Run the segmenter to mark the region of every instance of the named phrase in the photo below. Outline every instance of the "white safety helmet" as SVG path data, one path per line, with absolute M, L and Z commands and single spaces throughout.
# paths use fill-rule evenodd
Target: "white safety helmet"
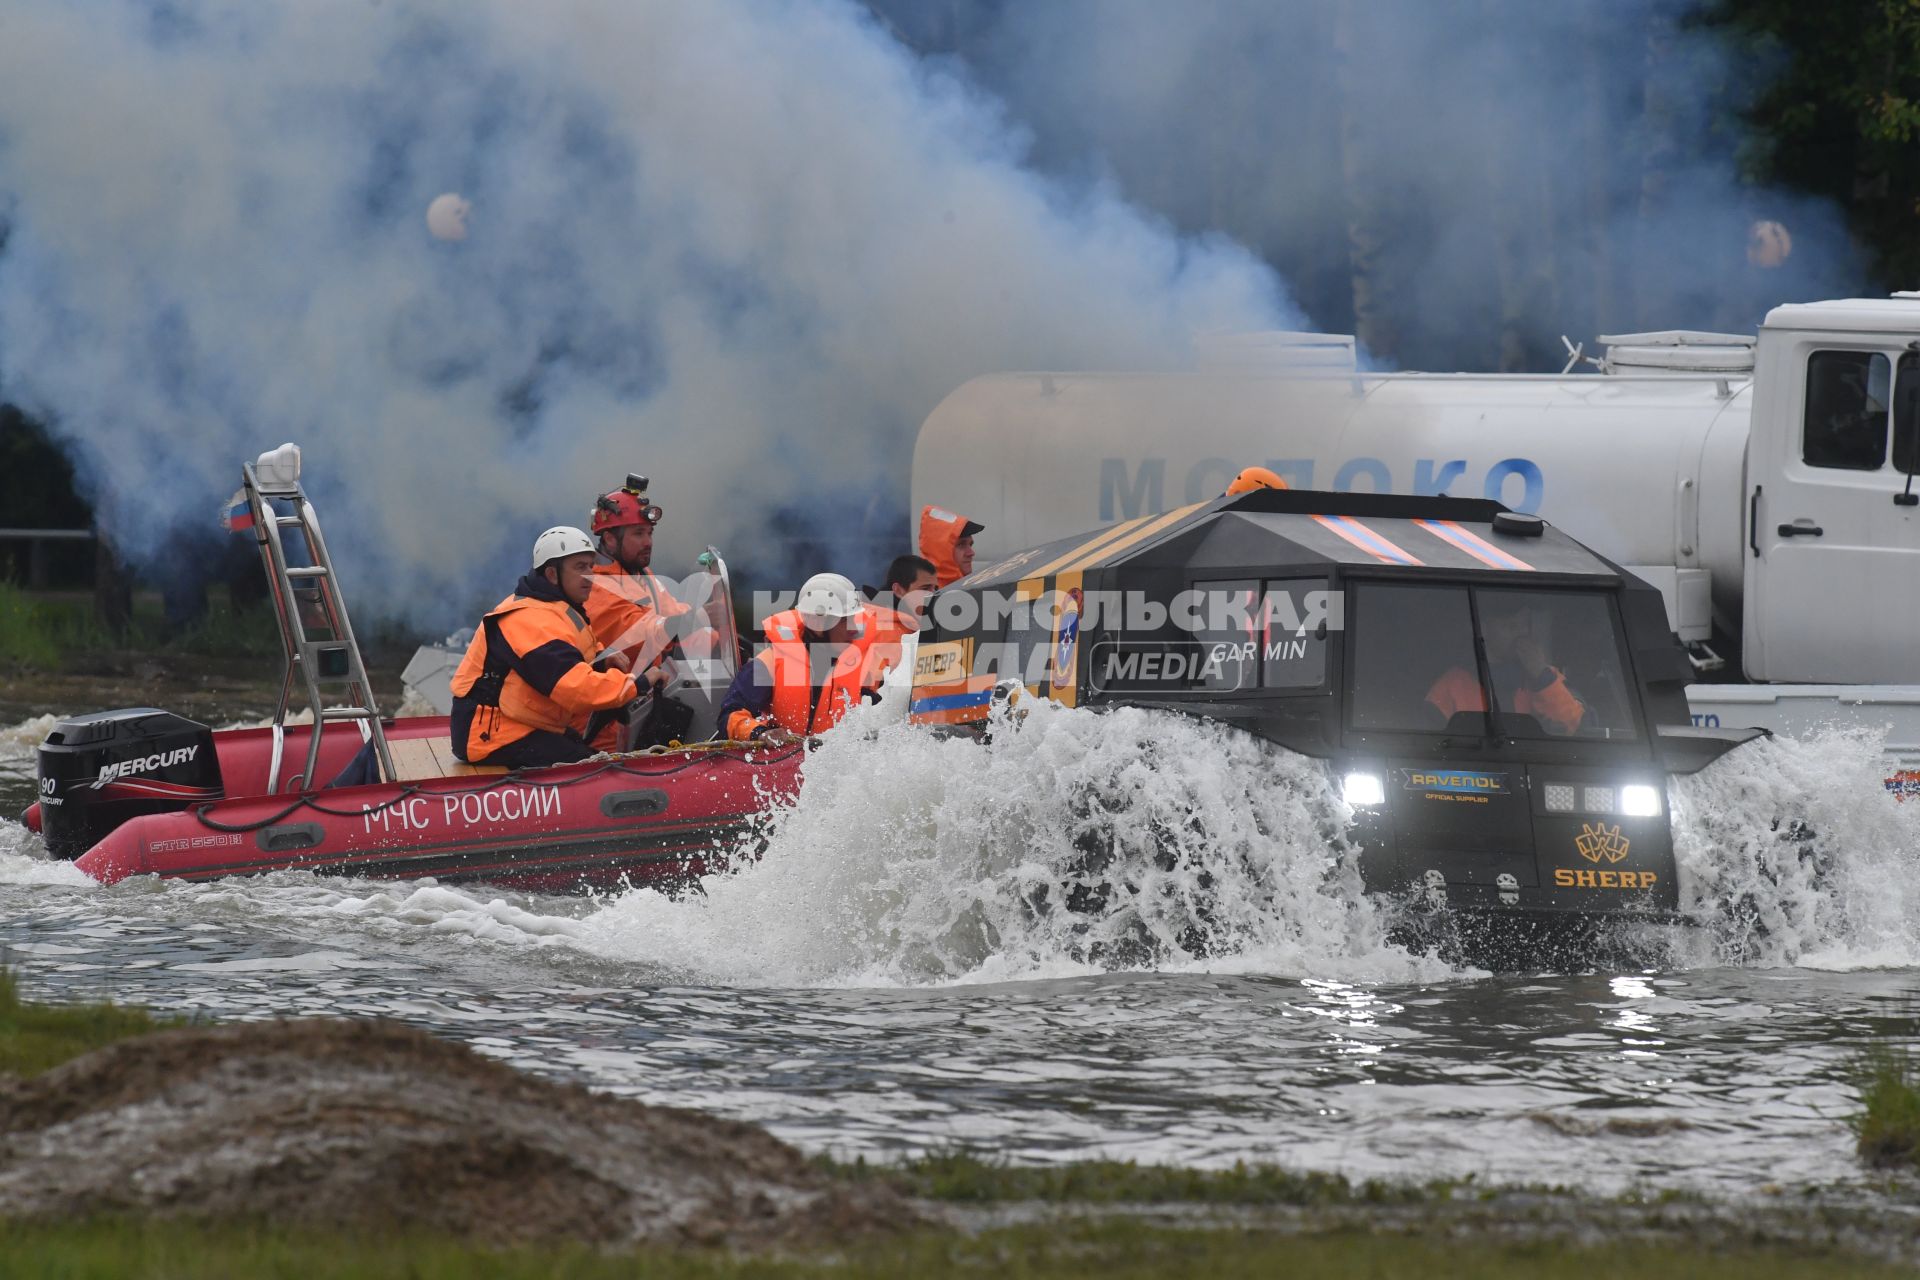
M 808 579 L 801 587 L 795 608 L 797 612 L 805 617 L 832 620 L 851 618 L 859 615 L 861 608 L 859 594 L 853 582 L 845 576 L 834 573 L 819 573 Z
M 595 547 L 586 533 L 575 527 L 557 526 L 544 531 L 535 541 L 532 554 L 532 565 L 536 570 L 557 559 L 583 552 L 592 553 Z

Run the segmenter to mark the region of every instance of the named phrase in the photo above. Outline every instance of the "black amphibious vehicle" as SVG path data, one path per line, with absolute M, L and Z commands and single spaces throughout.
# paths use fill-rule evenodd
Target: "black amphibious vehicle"
M 983 723 L 993 699 L 1020 690 L 1069 705 L 1158 707 L 1223 722 L 1325 763 L 1351 810 L 1367 888 L 1523 924 L 1672 915 L 1679 907 L 1666 778 L 1695 771 L 1761 731 L 1695 729 L 1683 693 L 1691 669 L 1671 633 L 1659 591 L 1536 518 L 1478 499 L 1262 490 L 1139 519 L 1014 555 L 942 590 L 915 659 L 912 719 L 960 727 Z

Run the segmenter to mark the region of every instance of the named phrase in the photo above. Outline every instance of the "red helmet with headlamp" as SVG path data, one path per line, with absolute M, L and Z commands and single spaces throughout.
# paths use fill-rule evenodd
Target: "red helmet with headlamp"
M 590 530 L 596 535 L 605 531 L 643 524 L 657 525 L 662 515 L 661 508 L 649 503 L 646 493 L 648 482 L 646 477 L 629 473 L 624 487 L 602 495 L 596 499 L 591 516 Z

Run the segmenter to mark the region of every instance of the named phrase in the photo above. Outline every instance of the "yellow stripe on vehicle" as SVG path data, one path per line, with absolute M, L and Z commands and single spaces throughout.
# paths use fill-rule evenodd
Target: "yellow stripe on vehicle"
M 1084 556 L 1061 567 L 1061 572 L 1083 572 L 1101 560 L 1119 555 L 1186 518 L 1208 504 L 1203 502 L 1188 505 L 1167 513 Z
M 1152 519 L 1152 516 L 1140 516 L 1110 527 L 1035 571 L 1034 576 L 1045 577 L 1057 572 L 1083 556 L 1098 553 L 1109 543 L 1117 540 Z

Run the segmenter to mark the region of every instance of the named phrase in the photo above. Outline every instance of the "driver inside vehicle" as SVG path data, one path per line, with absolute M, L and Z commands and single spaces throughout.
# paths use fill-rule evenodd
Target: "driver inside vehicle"
M 1550 662 L 1547 649 L 1541 638 L 1547 631 L 1535 605 L 1516 599 L 1494 601 L 1490 595 L 1482 595 L 1481 630 L 1499 711 L 1530 715 L 1550 734 L 1569 737 L 1579 730 L 1587 708 L 1569 687 L 1561 670 Z M 1444 672 L 1427 691 L 1426 700 L 1446 720 L 1461 712 L 1486 712 L 1487 697 L 1476 672 L 1457 665 Z

